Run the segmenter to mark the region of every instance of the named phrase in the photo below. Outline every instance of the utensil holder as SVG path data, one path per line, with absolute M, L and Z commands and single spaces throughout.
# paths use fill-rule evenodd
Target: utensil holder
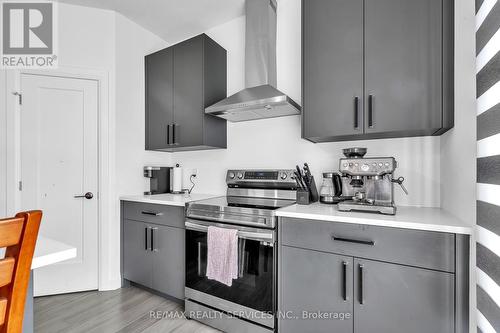
M 300 205 L 308 205 L 311 203 L 310 198 L 310 192 L 307 190 L 301 189 L 297 189 L 296 194 L 296 203 Z

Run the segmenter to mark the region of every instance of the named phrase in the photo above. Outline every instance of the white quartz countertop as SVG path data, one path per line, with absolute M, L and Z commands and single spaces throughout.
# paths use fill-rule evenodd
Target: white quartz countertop
M 77 257 L 77 249 L 70 245 L 39 235 L 36 244 L 34 256 L 32 262 L 31 269 L 35 269 L 53 264 L 70 259 Z
M 422 230 L 463 234 L 472 234 L 472 226 L 469 225 L 440 208 L 402 207 L 398 207 L 395 216 L 363 212 L 343 212 L 339 211 L 336 205 L 330 205 L 315 203 L 310 205 L 294 205 L 283 208 L 276 211 L 276 216 L 338 222 L 362 224 L 391 227 Z
M 165 193 L 167 194 L 145 195 L 136 195 L 124 196 L 120 197 L 120 200 L 155 204 L 159 204 L 175 206 L 185 206 L 185 204 L 190 202 L 208 199 L 221 196 L 222 195 L 208 194 L 177 194 Z

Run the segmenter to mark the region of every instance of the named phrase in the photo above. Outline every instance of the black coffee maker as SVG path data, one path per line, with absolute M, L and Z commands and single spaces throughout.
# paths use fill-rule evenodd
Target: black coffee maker
M 148 166 L 144 166 L 144 177 L 149 179 L 150 186 L 150 190 L 144 192 L 145 195 L 149 195 L 165 193 L 172 193 L 172 183 L 171 179 L 172 173 L 172 167 L 164 167 Z

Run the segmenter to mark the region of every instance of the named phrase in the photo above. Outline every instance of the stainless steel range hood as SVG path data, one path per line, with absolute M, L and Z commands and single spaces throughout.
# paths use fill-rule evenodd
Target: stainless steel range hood
M 300 114 L 301 107 L 289 97 L 276 88 L 276 0 L 246 0 L 246 22 L 245 67 L 245 82 L 247 88 L 217 103 L 206 108 L 204 112 L 235 122 Z

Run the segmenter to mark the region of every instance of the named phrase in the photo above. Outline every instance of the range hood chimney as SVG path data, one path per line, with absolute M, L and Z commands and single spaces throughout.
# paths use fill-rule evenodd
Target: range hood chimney
M 214 115 L 235 122 L 300 114 L 301 108 L 297 103 L 276 88 L 276 25 L 276 11 L 277 5 L 275 0 L 246 0 L 245 6 L 246 10 L 245 79 L 246 89 L 239 92 L 205 109 L 205 113 Z

